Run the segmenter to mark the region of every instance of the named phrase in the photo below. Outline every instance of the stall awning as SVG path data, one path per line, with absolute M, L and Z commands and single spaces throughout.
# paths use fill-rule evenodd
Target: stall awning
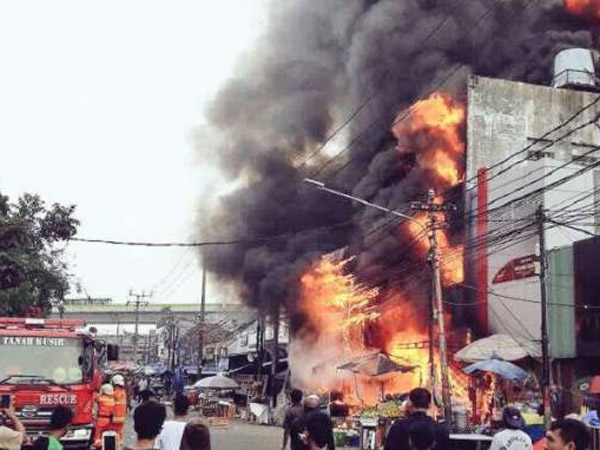
M 417 369 L 419 366 L 408 360 L 401 360 L 398 358 L 392 358 L 384 353 L 380 352 L 351 360 L 336 367 L 339 370 L 345 370 L 369 376 L 378 376 L 394 372 L 411 372 Z

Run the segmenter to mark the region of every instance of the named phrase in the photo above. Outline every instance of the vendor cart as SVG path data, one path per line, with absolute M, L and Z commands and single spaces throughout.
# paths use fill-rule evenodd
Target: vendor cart
M 395 372 L 407 373 L 408 372 L 413 372 L 418 369 L 418 365 L 413 363 L 408 360 L 403 360 L 399 358 L 392 358 L 388 355 L 382 352 L 372 354 L 350 361 L 338 366 L 338 370 L 346 370 L 358 374 L 374 378 L 387 374 Z M 387 431 L 394 419 L 393 417 L 386 418 L 378 415 L 376 411 L 373 417 L 360 417 L 359 420 L 360 425 L 359 430 L 359 441 L 361 450 L 379 450 L 383 448 Z M 381 385 L 381 400 L 385 399 L 384 384 L 382 380 Z

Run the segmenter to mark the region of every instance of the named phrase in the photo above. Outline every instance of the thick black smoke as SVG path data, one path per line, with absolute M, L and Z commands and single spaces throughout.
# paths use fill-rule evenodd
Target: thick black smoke
M 359 256 L 357 268 L 363 277 L 383 286 L 399 275 L 392 269 L 409 257 L 395 227 L 385 227 L 388 218 L 303 185 L 302 180 L 319 169 L 340 149 L 338 140 L 304 166 L 297 167 L 348 115 L 373 95 L 373 99 L 341 133 L 344 143 L 354 142 L 350 149 L 319 173 L 318 178 L 393 209 L 426 192 L 428 176 L 409 155 L 399 156 L 389 129 L 396 115 L 454 71 L 444 87 L 459 95 L 465 91 L 466 77 L 469 73 L 539 83 L 549 83 L 554 53 L 569 46 L 590 46 L 590 36 L 585 24 L 565 14 L 560 0 L 300 0 L 274 1 L 271 8 L 268 29 L 235 78 L 220 92 L 209 111 L 209 132 L 219 145 L 205 151 L 207 159 L 217 157 L 224 174 L 240 186 L 209 211 L 203 208 L 202 237 L 207 238 L 286 236 L 267 243 L 214 248 L 205 253 L 210 270 L 222 278 L 239 282 L 246 301 L 267 311 L 282 303 L 292 307 L 299 276 L 316 256 L 346 246 Z

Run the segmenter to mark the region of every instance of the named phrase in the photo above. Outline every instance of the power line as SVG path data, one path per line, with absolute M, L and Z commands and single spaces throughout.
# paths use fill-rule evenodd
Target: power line
M 572 122 L 583 113 L 600 102 L 600 97 L 598 97 L 578 110 L 566 120 L 557 125 L 542 135 L 541 137 L 533 139 L 532 142 L 517 152 L 513 153 L 496 163 L 487 168 L 488 172 L 496 168 L 503 165 L 531 149 L 540 142 L 547 142 L 550 135 L 560 130 Z M 541 151 L 545 150 L 551 147 L 561 140 L 584 128 L 598 120 L 598 114 L 593 119 L 574 129 L 570 130 L 566 133 L 558 138 L 551 140 L 549 144 L 540 150 Z M 508 171 L 516 165 L 525 161 L 526 159 L 513 164 L 497 173 L 490 176 L 488 181 Z M 467 184 L 477 179 L 477 176 L 474 176 L 464 182 Z M 466 190 L 468 192 L 474 188 L 470 188 Z
M 153 291 L 157 291 L 160 286 L 161 291 L 166 286 L 172 284 L 174 278 L 172 278 L 176 272 L 175 278 L 178 278 L 182 265 L 185 261 L 187 256 L 188 256 L 191 249 L 187 248 L 181 255 L 177 262 L 162 279 L 161 279 L 150 289 Z
M 167 287 L 163 288 L 162 292 L 156 296 L 166 300 L 172 297 L 180 288 L 188 283 L 193 277 L 197 268 L 194 264 L 189 264 L 187 268 L 180 272 L 179 276 L 170 283 Z
M 522 303 L 530 303 L 539 305 L 541 301 L 526 298 L 501 294 L 487 288 L 486 292 L 496 297 Z M 547 304 L 553 306 L 574 309 L 580 309 L 588 311 L 591 310 L 600 310 L 600 305 L 594 305 L 584 304 L 580 305 L 555 302 L 548 302 Z M 476 302 L 471 302 L 466 304 L 455 302 L 449 304 L 464 306 L 473 306 L 485 303 L 487 301 L 478 301 Z M 460 283 L 461 286 L 474 291 L 481 291 L 476 287 L 464 283 Z
M 543 154 L 544 151 L 553 146 L 564 139 L 594 123 L 598 120 L 598 114 L 594 118 L 570 130 L 561 136 L 547 143 L 544 147 L 537 151 Z M 490 175 L 487 180 L 488 182 L 493 179 L 505 173 L 516 166 L 528 160 L 527 154 L 523 159 L 516 162 L 494 174 Z M 524 180 L 540 169 L 535 169 L 520 177 L 514 179 L 503 185 L 504 187 L 518 181 Z M 513 157 L 523 153 L 536 143 L 541 141 L 544 138 L 539 138 L 531 144 L 518 152 L 511 155 Z M 593 152 L 598 151 L 599 147 L 595 147 L 593 150 L 581 156 L 586 156 Z M 596 102 L 600 101 L 600 96 L 594 101 Z M 542 178 L 547 177 L 546 173 Z M 519 189 L 521 189 L 525 186 L 520 186 Z M 498 189 L 498 186 L 491 191 Z M 583 109 L 577 114 L 579 114 L 585 109 Z M 568 123 L 568 121 L 562 123 L 564 124 Z M 474 189 L 476 187 L 472 187 L 470 190 Z M 527 186 L 531 184 L 530 181 Z M 489 172 L 490 168 L 487 169 Z
M 354 222 L 348 220 L 337 224 L 308 229 L 287 232 L 276 235 L 256 238 L 225 240 L 221 240 L 197 242 L 153 242 L 127 241 L 103 239 L 71 238 L 68 240 L 78 242 L 128 246 L 149 247 L 199 247 L 242 244 L 255 244 L 274 241 L 295 235 L 300 233 L 307 232 L 325 230 L 332 230 L 354 225 Z
M 576 132 L 596 122 L 599 115 L 577 127 L 566 132 L 562 135 L 548 142 L 548 137 L 565 127 L 575 120 L 583 113 L 596 105 L 600 102 L 600 96 L 576 111 L 569 118 L 553 127 L 553 128 L 545 132 L 541 137 L 533 139 L 528 145 L 486 168 L 489 172 L 511 161 L 515 158 L 531 149 L 540 142 L 547 143 L 540 151 L 545 150 L 555 145 L 562 140 L 570 136 Z M 466 187 L 465 191 L 451 196 L 443 195 L 447 200 L 451 201 L 460 196 L 465 196 L 477 188 L 476 184 L 470 187 L 468 186 L 477 179 L 479 175 L 475 175 L 463 182 Z M 496 173 L 487 177 L 487 182 L 507 172 L 518 165 L 528 161 L 527 157 L 514 162 Z M 514 182 L 522 180 L 538 170 L 534 170 L 529 172 L 526 176 L 522 176 L 514 180 L 510 180 L 502 185 L 504 187 Z M 587 152 L 584 156 L 594 152 Z M 596 146 L 596 151 L 600 148 Z M 468 220 L 469 215 L 465 216 Z M 480 207 L 487 206 L 487 204 Z
M 296 166 L 297 168 L 305 166 L 308 162 L 318 154 L 346 127 L 357 117 L 358 117 L 365 107 L 380 94 L 384 86 L 385 79 L 389 77 L 391 73 L 391 69 L 388 69 L 385 73 L 381 84 L 372 91 L 369 95 L 348 117 L 348 118 L 329 135 L 318 148 L 313 151 Z M 423 46 L 440 31 L 450 18 L 452 13 L 445 14 L 445 16 L 428 34 L 422 41 L 420 46 Z M 459 3 L 463 3 L 467 0 L 463 0 Z
M 348 150 L 353 147 L 355 143 L 359 141 L 361 137 L 375 125 L 380 123 L 387 118 L 382 116 L 377 118 L 368 125 L 345 147 L 319 168 L 312 174 L 313 177 L 318 175 L 335 160 Z M 422 95 L 414 102 L 426 98 L 439 89 L 451 79 L 457 71 L 464 66 L 460 63 L 456 63 L 448 70 L 437 84 L 424 95 Z M 469 28 L 467 34 L 471 33 L 483 25 L 489 16 L 493 11 L 495 6 L 503 1 L 497 0 L 478 18 L 473 28 Z M 521 10 L 512 15 L 512 19 L 524 14 L 531 6 L 540 0 L 533 0 L 523 6 Z M 393 121 L 392 127 L 410 115 L 410 106 L 405 113 Z M 344 165 L 339 168 L 329 177 L 330 179 L 350 165 L 353 159 L 349 159 Z

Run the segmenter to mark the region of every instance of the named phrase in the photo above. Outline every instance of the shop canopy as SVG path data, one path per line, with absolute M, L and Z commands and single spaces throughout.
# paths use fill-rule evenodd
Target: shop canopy
M 493 359 L 494 358 L 506 361 L 514 361 L 528 357 L 539 358 L 541 354 L 540 344 L 529 341 L 521 340 L 503 334 L 496 334 L 486 338 L 480 339 L 468 345 L 456 353 L 453 358 L 457 361 L 471 363 Z
M 405 359 L 393 358 L 384 353 L 380 352 L 377 353 L 351 360 L 337 367 L 338 370 L 345 370 L 368 376 L 378 376 L 395 372 L 411 372 L 417 369 L 417 365 Z
M 468 366 L 463 369 L 467 374 L 478 372 L 494 373 L 508 380 L 521 380 L 528 377 L 528 373 L 524 370 L 512 363 L 496 358 L 483 361 L 479 361 Z
M 219 374 L 219 375 L 204 378 L 196 382 L 192 387 L 199 389 L 211 389 L 220 390 L 235 389 L 240 387 L 236 381 L 232 379 Z

